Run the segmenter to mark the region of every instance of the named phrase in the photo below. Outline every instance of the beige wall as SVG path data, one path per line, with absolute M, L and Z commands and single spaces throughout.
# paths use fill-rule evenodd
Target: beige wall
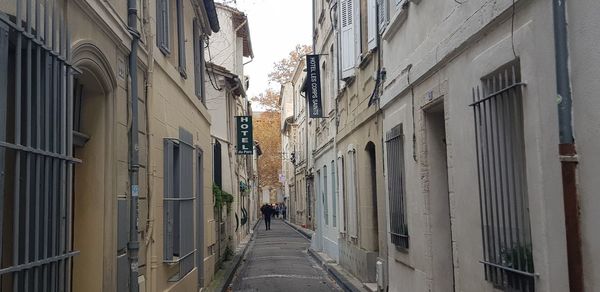
M 461 5 L 449 2 L 442 4 L 423 1 L 417 5 L 411 3 L 401 22 L 394 24 L 398 28 L 384 32 L 384 66 L 389 70 L 382 102 L 384 114 L 383 133 L 399 124 L 403 124 L 405 140 L 406 196 L 411 247 L 407 253 L 395 251 L 395 247 L 389 242 L 389 276 L 390 292 L 401 288 L 416 291 L 431 289 L 438 292 L 445 276 L 436 275 L 436 261 L 444 259 L 439 265 L 453 265 L 456 291 L 497 291 L 484 279 L 483 266 L 479 262 L 483 257 L 478 189 L 477 168 L 472 109 L 468 106 L 472 101 L 472 88 L 480 84 L 481 78 L 503 65 L 515 59 L 514 53 L 520 58 L 522 78 L 527 84 L 524 89 L 525 135 L 528 192 L 535 268 L 539 276 L 536 280 L 536 291 L 568 291 L 567 281 L 565 232 L 557 145 L 558 136 L 555 99 L 547 97 L 555 96 L 553 50 L 551 2 L 543 1 L 517 1 L 513 32 L 511 28 L 512 1 L 476 1 Z M 433 208 L 440 198 L 431 197 L 430 190 L 440 186 L 430 185 L 432 176 L 427 150 L 431 148 L 427 141 L 430 129 L 425 118 L 426 108 L 434 102 L 443 102 L 445 114 L 450 214 L 452 233 L 452 263 L 449 259 L 448 250 L 438 249 L 434 241 L 436 215 Z M 413 122 L 416 130 L 416 149 L 412 148 Z M 410 63 L 412 67 L 409 74 L 402 72 Z M 413 88 L 415 104 L 411 102 Z M 414 153 L 417 158 L 416 163 L 412 158 Z M 414 105 L 415 117 L 411 116 Z

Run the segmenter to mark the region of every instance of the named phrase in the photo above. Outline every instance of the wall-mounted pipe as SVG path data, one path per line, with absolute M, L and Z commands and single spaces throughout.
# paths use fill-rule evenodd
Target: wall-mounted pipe
M 553 0 L 554 35 L 555 45 L 555 56 L 558 108 L 559 132 L 559 155 L 561 163 L 565 220 L 570 292 L 576 292 L 583 291 L 583 266 L 581 244 L 581 235 L 579 217 L 579 204 L 576 179 L 577 175 L 577 157 L 575 141 L 573 133 L 572 101 L 570 76 L 566 10 L 566 0 Z
M 129 156 L 130 163 L 129 167 L 130 183 L 130 209 L 129 232 L 129 241 L 127 246 L 130 265 L 129 290 L 133 292 L 139 291 L 138 278 L 138 256 L 139 248 L 137 224 L 138 220 L 138 214 L 137 210 L 139 191 L 139 161 L 138 106 L 138 90 L 137 65 L 139 41 L 140 35 L 137 29 L 137 0 L 128 0 L 128 29 L 132 37 L 129 61 L 130 94 L 131 112 L 131 124 L 129 142 Z

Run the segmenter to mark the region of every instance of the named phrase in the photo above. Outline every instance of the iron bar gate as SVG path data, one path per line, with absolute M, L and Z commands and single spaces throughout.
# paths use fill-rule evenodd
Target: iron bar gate
M 72 85 L 69 32 L 66 23 L 66 0 L 13 0 L 0 3 L 0 237 L 0 291 L 70 291 L 71 259 L 77 252 L 71 250 L 72 190 L 73 163 L 78 161 L 72 157 Z

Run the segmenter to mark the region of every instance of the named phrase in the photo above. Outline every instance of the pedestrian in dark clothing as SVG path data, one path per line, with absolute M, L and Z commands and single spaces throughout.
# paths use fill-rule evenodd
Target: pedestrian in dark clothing
M 266 204 L 262 206 L 260 210 L 261 210 L 265 222 L 265 226 L 266 230 L 270 230 L 271 220 L 272 215 L 273 217 L 274 211 L 274 210 L 271 205 L 267 204 Z
M 282 204 L 281 207 L 282 216 L 284 220 L 288 219 L 286 218 L 287 212 L 287 206 L 284 204 Z

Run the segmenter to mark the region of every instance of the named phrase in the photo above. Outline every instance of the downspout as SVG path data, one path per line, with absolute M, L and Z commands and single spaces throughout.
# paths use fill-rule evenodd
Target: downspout
M 139 161 L 138 128 L 138 91 L 137 66 L 138 50 L 140 34 L 137 30 L 137 0 L 128 0 L 128 30 L 132 36 L 131 47 L 131 52 L 129 58 L 130 92 L 131 114 L 130 143 L 130 168 L 130 184 L 131 188 L 130 199 L 129 241 L 127 246 L 130 264 L 130 291 L 135 292 L 139 291 L 138 280 L 138 254 L 139 248 L 137 224 L 138 220 L 137 203 L 138 205 L 139 188 L 138 184 L 139 178 Z
M 576 292 L 583 291 L 583 275 L 580 226 L 579 217 L 579 205 L 577 189 L 577 155 L 573 132 L 571 84 L 569 68 L 569 57 L 566 12 L 566 0 L 553 0 L 554 37 L 555 45 L 555 57 L 558 105 L 559 135 L 559 156 L 561 164 L 564 206 L 567 246 L 569 280 L 570 292 Z
M 147 234 L 145 242 L 146 252 L 146 263 L 150 266 L 150 270 L 147 274 L 147 291 L 154 291 L 153 288 L 155 286 L 157 277 L 156 274 L 158 266 L 157 260 L 154 256 L 154 251 L 151 245 L 154 241 L 154 231 L 155 215 L 153 186 L 154 180 L 153 158 L 150 151 L 146 151 L 148 168 L 147 175 L 148 203 Z M 153 90 L 154 56 L 153 58 L 154 45 L 151 45 L 154 37 L 150 23 L 149 6 L 149 0 L 144 0 L 143 4 L 144 6 L 143 13 L 144 25 L 143 27 L 146 38 L 147 50 L 147 63 L 148 67 L 146 85 L 146 131 L 147 145 L 150 145 L 151 136 L 150 131 L 153 127 L 150 117 L 153 110 L 152 108 L 154 95 Z

